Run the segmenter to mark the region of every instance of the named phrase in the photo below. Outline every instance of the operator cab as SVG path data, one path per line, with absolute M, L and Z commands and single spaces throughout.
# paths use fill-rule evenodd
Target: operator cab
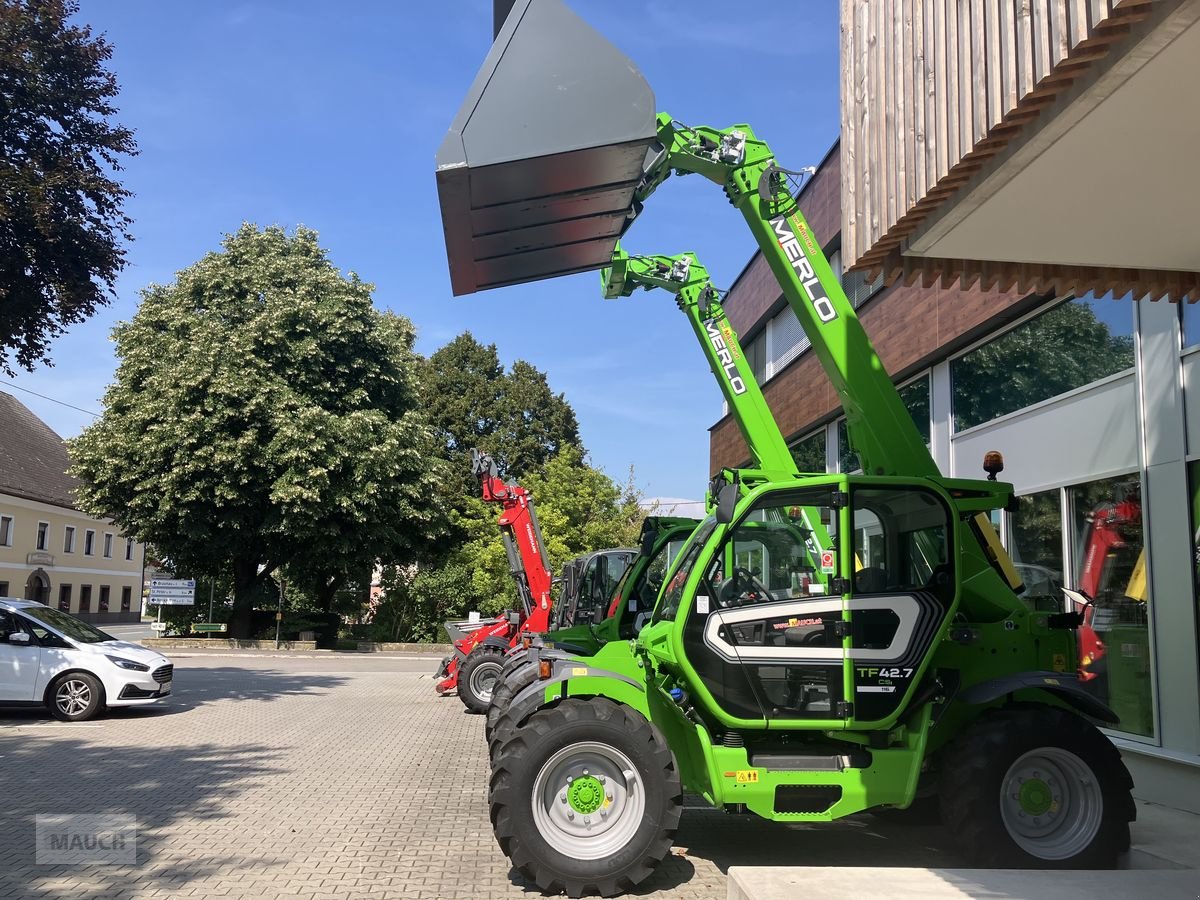
M 946 498 L 933 485 L 854 476 L 823 479 L 817 485 L 766 491 L 742 506 L 724 530 L 714 522 L 703 547 L 694 544 L 664 597 L 659 619 L 684 615 L 683 650 L 715 704 L 729 716 L 748 722 L 829 724 L 885 720 L 898 712 L 938 631 L 955 604 L 954 523 Z

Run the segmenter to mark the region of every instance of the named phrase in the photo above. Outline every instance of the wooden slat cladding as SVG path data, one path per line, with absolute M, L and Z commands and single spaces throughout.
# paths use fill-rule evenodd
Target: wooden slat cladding
M 948 199 L 1089 65 L 1150 12 L 1149 0 L 841 0 L 842 101 L 842 253 L 846 268 L 895 268 L 894 256 L 904 239 L 933 209 Z

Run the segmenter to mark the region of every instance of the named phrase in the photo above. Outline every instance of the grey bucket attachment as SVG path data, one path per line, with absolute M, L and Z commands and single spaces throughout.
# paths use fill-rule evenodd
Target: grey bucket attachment
M 656 135 L 654 94 L 641 74 L 627 57 L 558 0 L 516 0 L 437 154 L 437 182 L 454 295 L 600 268 L 606 265 L 630 213 L 646 154 Z

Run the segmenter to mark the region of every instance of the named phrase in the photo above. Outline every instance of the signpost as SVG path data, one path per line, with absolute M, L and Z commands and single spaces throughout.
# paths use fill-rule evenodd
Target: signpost
M 194 605 L 194 599 L 196 583 L 194 579 L 151 579 L 149 602 L 155 605 Z

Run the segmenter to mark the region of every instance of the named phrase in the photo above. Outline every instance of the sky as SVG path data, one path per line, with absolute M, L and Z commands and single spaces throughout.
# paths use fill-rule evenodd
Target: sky
M 451 294 L 434 175 L 434 155 L 491 43 L 491 0 L 449 0 L 439 3 L 297 0 L 164 3 L 159 0 L 81 0 L 80 17 L 115 45 L 110 65 L 122 86 L 117 120 L 135 130 L 141 154 L 129 161 L 121 178 L 135 196 L 127 203 L 134 239 L 112 304 L 52 344 L 53 365 L 0 382 L 64 437 L 77 434 L 93 417 L 13 388 L 12 384 L 97 414 L 116 365 L 109 331 L 135 313 L 141 290 L 151 283 L 166 283 L 244 223 L 315 228 L 334 265 L 375 284 L 375 304 L 410 318 L 418 329 L 417 350 L 427 355 L 466 329 L 497 348 L 504 363 L 523 358 L 539 368 L 575 408 L 591 461 L 622 482 L 633 467 L 636 484 L 649 496 L 702 498 L 708 473 L 709 429 L 721 416 L 721 396 L 694 336 L 668 294 L 656 290 L 615 302 L 602 300 L 596 272 L 454 298 Z M 743 6 L 706 0 L 570 0 L 571 7 L 636 62 L 655 92 L 659 108 L 688 123 L 723 127 L 745 121 L 772 145 L 782 166 L 793 169 L 818 163 L 838 136 L 838 5 L 832 2 L 793 4 L 786 14 L 746 15 Z M 696 252 L 721 289 L 732 284 L 756 246 L 718 187 L 693 175 L 663 184 L 623 242 L 630 251 L 645 253 Z

